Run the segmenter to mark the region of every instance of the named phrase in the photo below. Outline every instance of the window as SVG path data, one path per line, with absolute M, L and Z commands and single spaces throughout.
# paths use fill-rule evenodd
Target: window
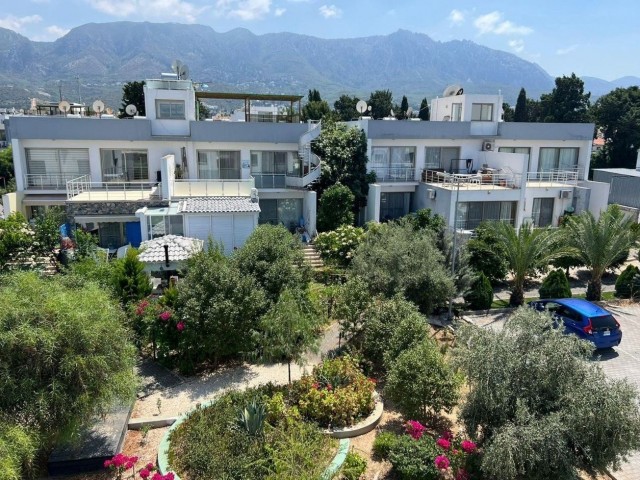
M 153 215 L 148 217 L 148 238 L 151 239 L 161 237 L 167 235 L 184 235 L 183 218 L 181 215 Z
M 538 172 L 546 172 L 556 170 L 577 170 L 578 164 L 579 148 L 568 148 L 542 147 L 540 150 L 538 166 Z
M 274 225 L 281 224 L 292 231 L 298 226 L 299 220 L 302 216 L 303 203 L 303 199 L 260 199 L 259 203 L 261 211 L 259 215 L 259 224 L 269 223 Z
M 27 171 L 27 187 L 47 187 L 66 188 L 66 181 L 81 176 L 90 174 L 89 159 L 89 153 L 88 149 L 61 149 L 27 148 L 25 150 Z
M 481 223 L 488 220 L 507 222 L 514 226 L 517 204 L 517 202 L 459 202 L 457 216 L 454 227 L 460 229 L 473 230 Z
M 99 223 L 99 247 L 114 249 L 124 245 L 123 223 L 110 222 L 108 223 Z
M 118 150 L 104 149 L 100 151 L 101 159 L 102 178 L 104 182 L 133 181 L 149 181 L 149 171 L 147 150 Z
M 380 193 L 380 221 L 387 221 L 399 218 L 405 215 L 409 212 L 410 198 L 411 193 Z
M 198 179 L 241 179 L 240 151 L 197 151 L 198 167 Z
M 462 103 L 453 103 L 452 106 L 452 110 L 451 121 L 461 121 L 462 117 Z
M 478 103 L 474 103 L 472 106 L 472 110 L 471 121 L 493 121 L 493 104 Z
M 528 156 L 527 171 L 530 171 L 530 147 L 499 147 L 498 151 L 502 153 L 507 153 L 524 154 Z
M 413 181 L 415 177 L 415 147 L 374 147 L 372 150 L 372 158 L 370 162 L 370 170 L 375 172 L 378 181 L 383 182 L 406 181 Z
M 534 198 L 533 205 L 533 210 L 532 214 L 533 220 L 534 225 L 538 227 L 546 227 L 552 224 L 553 216 L 554 202 L 554 198 Z
M 176 119 L 185 120 L 185 102 L 178 100 L 156 100 L 156 117 L 159 119 Z
M 442 169 L 448 172 L 451 168 L 451 160 L 460 158 L 460 147 L 426 147 L 425 154 L 425 169 Z

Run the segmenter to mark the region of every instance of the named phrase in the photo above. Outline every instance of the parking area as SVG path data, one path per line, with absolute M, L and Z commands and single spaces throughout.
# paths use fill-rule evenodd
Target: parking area
M 606 374 L 612 378 L 625 378 L 634 384 L 640 391 L 640 306 L 636 304 L 605 304 L 605 308 L 612 312 L 620 323 L 623 331 L 623 339 L 621 345 L 612 350 L 605 351 L 597 358 Z M 636 452 L 620 469 L 612 473 L 616 480 L 640 480 L 640 452 Z M 510 314 L 503 312 L 479 316 L 466 316 L 465 319 L 483 328 L 500 329 Z

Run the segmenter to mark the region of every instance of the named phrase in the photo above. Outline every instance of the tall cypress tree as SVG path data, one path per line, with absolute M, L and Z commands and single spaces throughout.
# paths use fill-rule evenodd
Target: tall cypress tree
M 518 96 L 516 105 L 515 109 L 514 120 L 516 122 L 529 122 L 529 117 L 527 105 L 527 100 L 525 88 L 521 88 Z
M 420 105 L 420 109 L 418 113 L 418 117 L 421 120 L 425 121 L 429 121 L 430 119 L 430 113 L 429 104 L 426 98 L 423 98 Z

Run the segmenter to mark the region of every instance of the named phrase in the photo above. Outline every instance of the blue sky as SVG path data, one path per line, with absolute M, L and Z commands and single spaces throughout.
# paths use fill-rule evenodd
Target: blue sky
M 247 28 L 257 34 L 286 31 L 328 38 L 356 37 L 391 33 L 401 28 L 426 34 L 439 41 L 466 39 L 493 48 L 511 52 L 527 60 L 538 63 L 553 76 L 574 73 L 612 80 L 627 75 L 640 76 L 640 11 L 636 2 L 629 0 L 602 1 L 582 0 L 440 1 L 418 0 L 0 0 L 0 27 L 10 28 L 34 40 L 50 41 L 63 35 L 71 28 L 89 22 L 105 22 L 121 20 L 192 23 L 208 25 L 221 33 L 236 27 Z

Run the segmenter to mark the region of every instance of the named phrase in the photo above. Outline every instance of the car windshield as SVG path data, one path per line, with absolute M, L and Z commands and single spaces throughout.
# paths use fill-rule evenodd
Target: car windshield
M 591 320 L 592 328 L 595 330 L 609 329 L 613 329 L 617 327 L 616 322 L 612 315 L 605 315 L 603 316 L 591 317 L 590 320 Z

